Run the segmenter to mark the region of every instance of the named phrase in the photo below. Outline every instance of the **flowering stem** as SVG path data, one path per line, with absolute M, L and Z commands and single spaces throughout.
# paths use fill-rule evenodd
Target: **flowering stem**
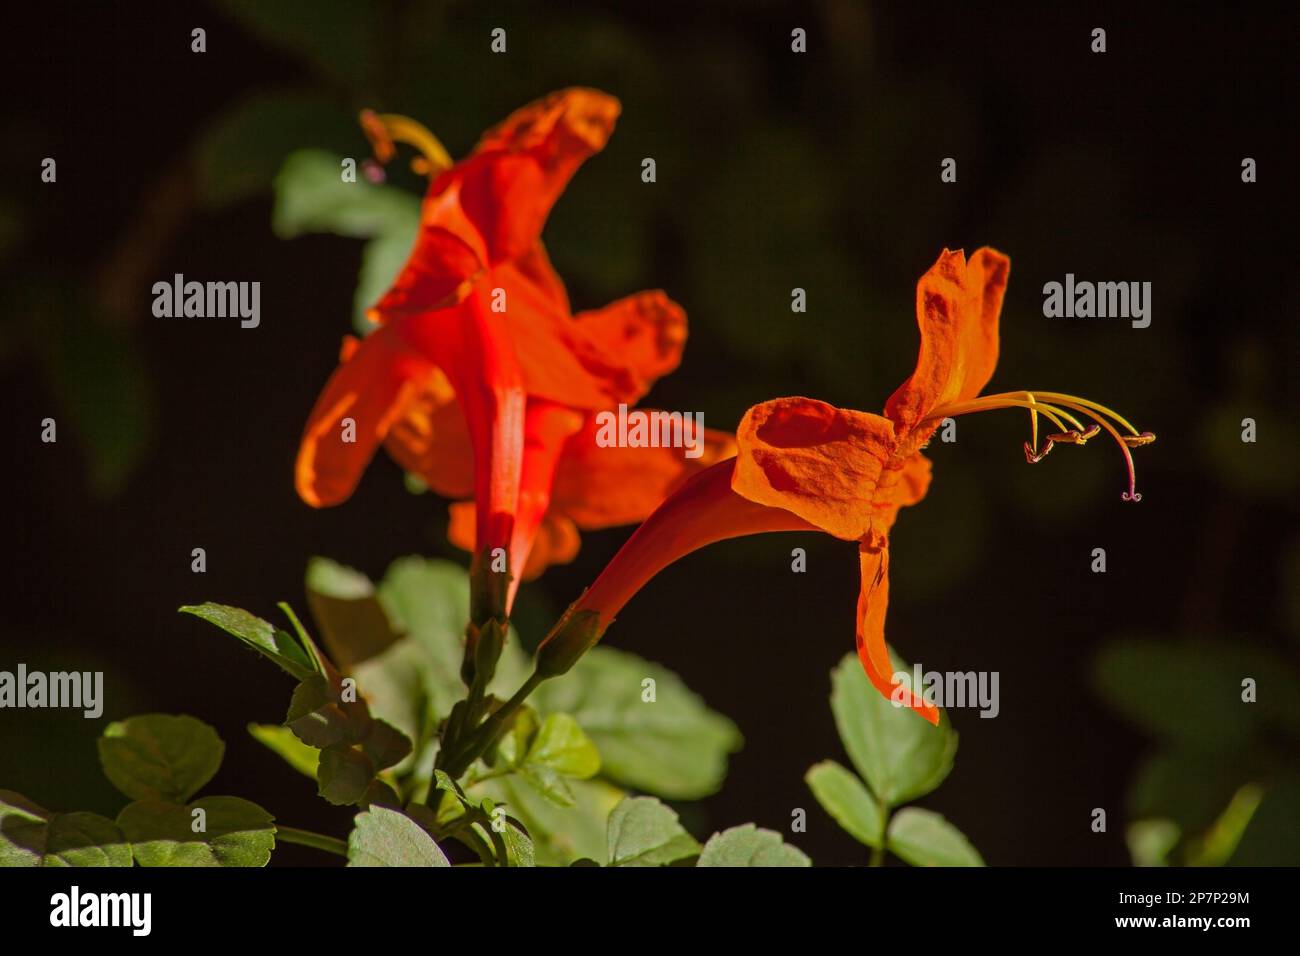
M 459 779 L 474 761 L 493 745 L 509 725 L 509 720 L 532 692 L 548 677 L 535 670 L 510 699 L 490 715 L 465 741 L 446 762 L 444 769 L 452 779 Z
M 295 844 L 314 848 L 346 857 L 348 850 L 347 843 L 340 839 L 296 828 L 277 825 L 274 832 L 276 837 L 280 842 Z

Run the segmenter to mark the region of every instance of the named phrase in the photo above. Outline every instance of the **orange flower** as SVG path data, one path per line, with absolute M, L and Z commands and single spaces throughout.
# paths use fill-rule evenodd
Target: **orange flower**
M 505 549 L 510 582 L 497 593 L 476 594 L 476 621 L 508 612 L 522 570 L 573 557 L 577 528 L 642 519 L 687 471 L 666 449 L 643 449 L 632 463 L 616 454 L 592 456 L 582 440 L 591 411 L 637 402 L 659 376 L 677 367 L 686 335 L 686 315 L 660 291 L 644 292 L 576 317 L 538 238 L 550 209 L 581 162 L 604 146 L 620 109 L 617 100 L 596 91 L 570 88 L 524 107 L 486 134 L 469 157 L 453 166 L 431 133 L 406 117 L 362 115 L 379 159 L 392 159 L 395 141 L 416 145 L 424 156 L 417 167 L 432 174 L 415 246 L 393 285 L 369 313 L 379 327 L 362 341 L 346 340 L 340 364 L 310 414 L 296 464 L 296 485 L 303 500 L 319 508 L 348 498 L 381 441 L 400 463 L 445 495 L 474 498 L 472 528 L 467 505 L 453 511 L 452 538 L 474 549 L 476 569 L 487 567 L 493 550 Z M 631 476 L 608 506 L 590 506 L 585 496 L 615 470 Z
M 538 670 L 547 676 L 565 671 L 592 642 L 598 640 L 620 609 L 655 573 L 678 558 L 714 541 L 765 531 L 819 530 L 859 544 L 861 584 L 857 613 L 857 652 L 866 673 L 877 690 L 937 723 L 938 709 L 895 679 L 883 631 L 890 581 L 888 536 L 900 508 L 920 502 L 928 490 L 932 464 L 920 451 L 946 417 L 999 408 L 1026 408 L 1030 414 L 1034 440 L 1024 446 L 1029 461 L 1038 461 L 1057 443 L 1082 444 L 1103 428 L 1115 438 L 1129 466 L 1129 487 L 1122 499 L 1137 501 L 1130 448 L 1154 441 L 1154 435 L 1138 432 L 1116 413 L 1084 399 L 1056 393 L 1011 392 L 978 397 L 997 365 L 999 315 L 1009 270 L 1008 258 L 984 247 L 967 262 L 962 252 L 945 251 L 917 285 L 917 311 L 922 343 L 915 372 L 887 401 L 884 416 L 839 408 L 808 398 L 782 398 L 756 405 L 746 413 L 737 432 L 738 455 L 691 479 L 642 524 L 586 593 L 576 601 L 538 651 Z M 1038 449 L 1039 415 L 1060 428 Z

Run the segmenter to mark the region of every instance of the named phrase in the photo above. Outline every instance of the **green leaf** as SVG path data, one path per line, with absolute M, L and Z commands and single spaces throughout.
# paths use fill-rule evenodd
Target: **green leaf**
M 871 847 L 880 848 L 884 839 L 884 818 L 877 801 L 858 777 L 836 762 L 827 760 L 813 766 L 805 775 L 805 780 L 818 802 L 837 823 L 857 840 Z
M 267 864 L 275 844 L 274 817 L 252 802 L 233 796 L 205 797 L 187 805 L 155 800 L 140 800 L 129 805 L 118 815 L 117 824 L 130 841 L 136 862 L 143 867 L 179 866 L 184 867 L 261 867 Z
M 542 684 L 532 699 L 542 713 L 570 713 L 590 738 L 600 754 L 602 773 L 616 782 L 670 799 L 697 799 L 716 792 L 726 774 L 728 756 L 742 745 L 740 733 L 731 721 L 710 709 L 672 671 L 630 654 L 605 647 L 597 647 L 585 654 L 568 674 Z M 654 681 L 654 701 L 646 700 L 646 678 Z
M 653 797 L 629 797 L 620 802 L 610 814 L 607 826 L 607 858 L 609 866 L 664 866 L 683 859 L 699 855 L 701 847 L 680 824 L 676 813 Z
M 115 822 L 97 814 L 86 812 L 58 813 L 47 810 L 15 792 L 0 789 L 0 867 L 115 867 L 131 865 L 131 849 Z
M 527 783 L 539 794 L 557 806 L 567 808 L 574 806 L 575 798 L 567 780 L 553 769 L 543 766 L 525 764 L 519 768 L 519 778 Z
M 365 705 L 359 701 L 342 701 L 341 686 L 333 684 L 323 676 L 316 675 L 302 682 L 294 689 L 285 723 L 302 742 L 312 747 L 323 748 L 339 743 L 356 743 L 366 734 L 369 715 Z
M 506 812 L 506 808 L 486 796 L 476 799 L 469 796 L 442 770 L 434 771 L 432 788 L 445 794 L 441 800 L 432 800 L 430 806 L 412 805 L 406 811 L 433 833 L 467 814 L 481 826 L 500 836 L 504 844 L 510 866 L 531 867 L 536 865 L 535 851 L 533 843 L 520 821 Z M 460 829 L 454 837 L 481 852 L 487 852 L 482 832 Z M 494 837 L 493 848 L 484 859 L 485 864 L 494 862 L 493 854 L 501 852 Z
M 531 743 L 524 760 L 525 765 L 546 767 L 565 777 L 585 779 L 595 776 L 600 771 L 601 759 L 598 750 L 573 717 L 567 714 L 551 714 L 545 718 Z
M 414 821 L 401 812 L 380 806 L 373 806 L 355 816 L 355 826 L 348 840 L 348 867 L 450 867 L 450 862 L 429 834 Z
M 284 726 L 250 723 L 247 729 L 254 738 L 283 759 L 295 770 L 313 779 L 317 776 L 320 757 L 320 750 L 303 743 L 296 737 L 290 728 Z
M 803 852 L 784 842 L 780 834 L 774 831 L 758 828 L 753 824 L 744 824 L 713 835 L 705 845 L 700 855 L 697 866 L 704 867 L 809 867 L 813 862 Z
M 1235 854 L 1263 799 L 1264 791 L 1260 785 L 1248 784 L 1239 789 L 1215 823 L 1199 839 L 1193 840 L 1188 853 L 1188 864 L 1192 866 L 1224 866 Z
M 212 727 L 188 715 L 146 714 L 109 724 L 98 741 L 99 758 L 105 774 L 115 787 L 127 796 L 137 800 L 152 799 L 183 803 L 209 781 L 220 767 L 224 754 L 224 744 Z
M 145 359 L 139 336 L 103 314 L 95 303 L 48 295 L 40 298 L 46 342 L 40 356 L 50 381 L 49 390 L 58 401 L 58 419 L 61 430 L 67 420 L 82 450 L 91 492 L 103 499 L 119 494 L 150 449 L 156 430 L 154 375 Z
M 914 807 L 906 807 L 896 813 L 890 821 L 887 839 L 888 849 L 903 860 L 915 866 L 973 867 L 984 866 L 984 861 L 963 834 L 937 813 Z
M 507 805 L 524 826 L 533 842 L 538 866 L 566 866 L 580 858 L 604 859 L 606 855 L 607 821 L 612 810 L 625 796 L 623 791 L 598 778 L 584 781 L 575 780 L 568 783 L 575 804 L 569 808 L 558 807 L 522 781 L 511 776 L 481 782 L 468 789 L 471 794 L 488 794 L 495 802 Z
M 369 578 L 355 570 L 322 557 L 313 557 L 309 562 L 306 575 L 306 587 L 309 604 L 331 658 L 345 671 L 352 671 L 356 665 L 381 653 L 394 644 L 399 636 L 394 630 Z
M 269 622 L 242 609 L 208 602 L 201 605 L 180 607 L 180 611 L 203 619 L 232 635 L 277 664 L 288 673 L 300 680 L 307 680 L 318 673 L 311 656 L 294 636 L 283 630 L 275 627 Z
M 1195 752 L 1229 755 L 1240 751 L 1265 720 L 1296 727 L 1296 717 L 1290 703 L 1300 698 L 1300 684 L 1283 658 L 1247 643 L 1200 640 L 1182 643 L 1137 636 L 1109 644 L 1097 658 L 1094 676 L 1097 689 L 1115 711 L 1151 735 Z M 1258 703 L 1242 702 L 1242 680 L 1249 677 L 1258 683 Z
M 565 778 L 586 779 L 594 776 L 600 770 L 600 755 L 574 719 L 567 714 L 552 714 L 539 723 L 536 712 L 525 705 L 515 716 L 509 733 L 504 736 L 497 748 L 498 762 L 515 769 L 519 776 L 540 794 L 559 806 L 572 807 L 575 798 Z
M 412 750 L 411 742 L 405 735 L 385 721 L 372 718 L 364 700 L 344 700 L 343 685 L 321 676 L 300 683 L 294 693 L 285 723 L 303 744 L 320 749 L 317 777 L 319 794 L 329 802 L 339 805 L 364 802 L 378 773 L 401 762 Z
M 939 726 L 933 726 L 911 709 L 896 706 L 871 685 L 855 655 L 848 654 L 832 673 L 831 705 L 840 737 L 856 770 L 867 782 L 872 792 L 889 806 L 898 806 L 934 790 L 950 772 L 958 741 L 945 713 L 941 713 Z M 908 672 L 908 666 L 894 655 L 895 672 Z
M 1126 828 L 1125 838 L 1134 865 L 1141 867 L 1169 866 L 1169 855 L 1177 845 L 1181 837 L 1181 828 L 1173 821 L 1165 819 L 1137 820 Z

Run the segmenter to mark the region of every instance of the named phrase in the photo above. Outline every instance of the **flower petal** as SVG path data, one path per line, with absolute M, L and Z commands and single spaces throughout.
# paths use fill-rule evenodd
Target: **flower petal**
M 858 602 L 856 643 L 859 659 L 870 681 L 882 695 L 916 711 L 932 724 L 939 723 L 939 713 L 936 707 L 910 691 L 904 683 L 894 680 L 894 670 L 884 633 L 884 625 L 888 603 L 889 587 L 889 547 L 874 548 L 864 544 L 860 549 L 861 589 Z
M 574 173 L 585 159 L 604 147 L 620 110 L 617 100 L 598 91 L 576 88 L 559 91 L 520 109 L 483 137 L 472 155 L 433 179 L 422 207 L 420 231 L 408 260 L 390 289 L 370 311 L 372 320 L 382 323 L 398 315 L 442 307 L 467 295 L 469 283 L 480 277 L 485 269 L 527 256 L 537 244 L 549 212 Z
M 616 356 L 629 372 L 629 382 L 620 389 L 620 400 L 632 403 L 648 392 L 657 379 L 675 370 L 680 363 L 687 336 L 687 322 L 684 310 L 661 290 L 650 290 L 631 295 L 598 309 L 581 312 L 575 317 L 587 338 L 607 355 Z
M 436 370 L 433 363 L 413 349 L 389 328 L 381 328 L 357 345 L 344 344 L 346 359 L 331 377 L 309 417 L 300 446 L 295 469 L 296 488 L 304 501 L 317 508 L 339 503 L 350 496 L 379 443 Z M 350 419 L 355 435 L 345 434 L 345 419 Z
M 900 435 L 912 430 L 932 409 L 940 405 L 973 398 L 985 387 L 995 368 L 999 345 L 999 317 L 1009 273 L 1009 258 L 985 246 L 967 262 L 963 252 L 944 250 L 935 264 L 918 280 L 916 306 L 921 342 L 916 370 L 887 401 L 884 414 L 896 423 Z
M 582 161 L 604 148 L 621 109 L 617 99 L 594 89 L 570 88 L 553 93 L 522 108 L 484 135 L 472 156 L 448 173 L 460 181 L 460 204 L 486 243 L 489 265 L 516 258 L 524 254 L 538 239 L 551 208 Z
M 636 294 L 576 319 L 567 312 L 567 303 L 556 296 L 555 285 L 544 277 L 536 282 L 538 263 L 531 257 L 522 264 L 508 263 L 493 269 L 484 285 L 505 290 L 506 310 L 500 315 L 515 347 L 529 394 L 576 408 L 599 410 L 623 403 L 634 404 L 648 391 L 655 379 L 677 367 L 686 336 L 686 318 L 683 309 L 659 291 Z
M 796 397 L 777 399 L 754 406 L 745 414 L 737 431 L 738 454 L 733 489 L 740 495 L 756 503 L 782 508 L 798 515 L 827 533 L 846 540 L 859 540 L 871 532 L 875 518 L 871 504 L 885 465 L 892 457 L 894 445 L 894 424 L 881 416 L 838 408 L 816 400 Z
M 581 528 L 591 530 L 641 522 L 690 477 L 735 453 L 735 440 L 729 433 L 705 429 L 700 458 L 686 458 L 682 448 L 656 448 L 600 447 L 596 441 L 597 427 L 594 416 L 589 416 L 582 431 L 569 440 L 557 471 L 552 498 L 552 510 L 567 515 Z
M 404 470 L 419 476 L 432 491 L 446 498 L 457 499 L 472 497 L 474 490 L 473 447 L 460 406 L 445 375 L 436 370 L 425 386 L 407 405 L 404 414 L 392 427 L 385 440 L 385 449 Z

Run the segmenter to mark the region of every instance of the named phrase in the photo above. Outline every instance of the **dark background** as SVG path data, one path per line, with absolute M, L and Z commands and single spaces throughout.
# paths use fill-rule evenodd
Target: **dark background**
M 962 418 L 955 445 L 935 443 L 932 493 L 896 524 L 888 636 L 901 653 L 931 669 L 1000 671 L 1001 716 L 952 712 L 962 742 L 952 777 L 923 803 L 957 823 L 991 864 L 1125 864 L 1124 832 L 1146 762 L 1173 745 L 1125 718 L 1124 694 L 1096 663 L 1103 648 L 1141 636 L 1173 648 L 1259 649 L 1273 669 L 1256 675 L 1264 698 L 1296 664 L 1300 540 L 1295 533 L 1297 363 L 1294 168 L 1294 25 L 1262 10 L 1175 5 L 752 3 L 685 4 L 221 3 L 28 4 L 6 11 L 0 253 L 4 277 L 0 345 L 7 558 L 0 608 L 0 666 L 107 671 L 107 721 L 143 711 L 189 712 L 216 725 L 229 751 L 211 792 L 240 793 L 292 824 L 342 833 L 346 819 L 242 731 L 248 720 L 278 721 L 288 692 L 284 678 L 176 607 L 209 599 L 269 614 L 281 598 L 301 606 L 305 559 L 322 553 L 376 576 L 404 553 L 456 555 L 444 542 L 445 504 L 404 491 L 400 469 L 380 455 L 347 505 L 317 513 L 295 498 L 291 470 L 301 427 L 349 329 L 360 243 L 321 235 L 281 241 L 270 232 L 271 178 L 289 149 L 311 145 L 366 156 L 354 113 L 364 105 L 421 118 L 458 156 L 510 110 L 562 85 L 592 85 L 620 97 L 624 110 L 612 142 L 574 178 L 545 235 L 577 307 L 592 307 L 642 287 L 664 287 L 690 314 L 691 339 L 682 368 L 655 387 L 649 405 L 703 411 L 710 426 L 731 428 L 753 402 L 795 393 L 875 412 L 915 364 L 914 282 L 945 247 L 997 246 L 1013 260 L 995 388 L 1076 392 L 1115 408 L 1161 440 L 1137 453 L 1141 504 L 1122 504 L 1123 460 L 1103 439 L 1027 467 L 1021 449 L 1028 423 L 1014 414 Z M 723 790 L 687 817 L 700 834 L 747 820 L 785 830 L 793 807 L 809 807 L 809 832 L 791 838 L 819 863 L 863 863 L 866 853 L 817 808 L 801 779 L 810 763 L 842 755 L 828 707 L 829 670 L 853 645 L 855 546 L 820 536 L 767 536 L 717 545 L 666 570 L 622 614 L 608 641 L 671 667 L 746 734 Z M 0 783 L 51 807 L 114 813 L 120 803 L 94 765 L 95 724 L 64 712 L 0 712 Z M 1271 725 L 1244 757 L 1179 742 L 1191 788 L 1260 781 L 1270 789 L 1235 862 L 1300 863 L 1293 822 L 1297 742 Z M 150 285 L 173 276 L 262 282 L 262 326 L 153 318 Z M 1153 324 L 1043 318 L 1041 287 L 1070 271 L 1081 279 L 1153 282 Z M 573 599 L 627 536 L 623 530 L 586 535 L 579 559 L 524 590 L 535 619 Z M 1164 696 L 1166 714 L 1196 716 L 1199 688 L 1175 674 L 1126 676 Z M 276 861 L 319 863 L 313 852 L 285 846 Z M 490 54 L 488 32 L 506 27 L 509 53 Z M 1109 832 L 1090 832 L 1091 808 L 1109 808 Z M 793 286 L 808 289 L 808 314 L 790 314 Z M 790 574 L 793 546 L 808 548 L 808 573 Z M 657 158 L 658 183 L 640 182 L 641 157 Z M 39 442 L 44 417 L 58 418 L 58 444 Z M 191 548 L 207 549 L 207 575 L 190 573 Z M 57 185 L 39 181 L 43 157 L 58 159 Z M 958 183 L 940 183 L 942 158 L 958 159 Z M 790 52 L 791 28 L 808 30 L 808 53 Z M 190 29 L 207 29 L 207 53 L 190 53 Z M 1108 573 L 1090 573 L 1092 548 L 1107 549 Z M 1240 442 L 1242 417 L 1258 421 L 1258 443 Z M 1240 181 L 1244 156 L 1256 158 L 1259 182 Z M 1107 53 L 1089 51 L 1096 26 L 1107 29 Z

